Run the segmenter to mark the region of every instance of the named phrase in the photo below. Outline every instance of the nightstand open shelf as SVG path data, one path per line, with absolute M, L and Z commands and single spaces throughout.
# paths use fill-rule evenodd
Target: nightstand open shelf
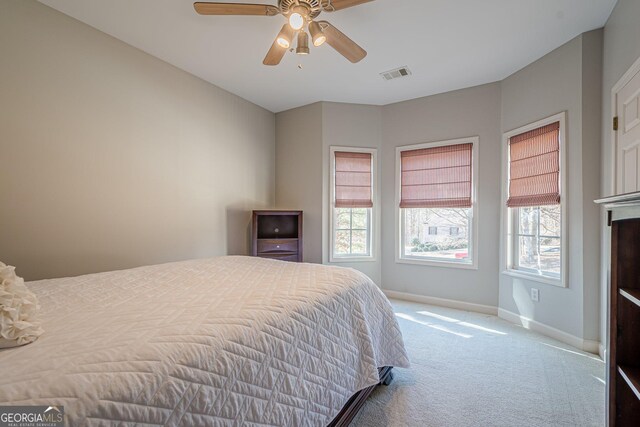
M 252 255 L 265 258 L 297 262 L 302 262 L 302 211 L 254 211 L 252 225 Z

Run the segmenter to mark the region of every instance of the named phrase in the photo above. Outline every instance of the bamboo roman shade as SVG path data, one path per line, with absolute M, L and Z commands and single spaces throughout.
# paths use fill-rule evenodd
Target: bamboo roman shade
M 369 208 L 373 207 L 372 196 L 372 153 L 347 152 L 335 152 L 335 208 Z
M 522 207 L 560 204 L 560 157 L 559 153 L 560 147 L 560 123 L 557 122 L 546 126 L 514 136 L 509 139 L 509 151 L 510 155 L 509 168 L 509 197 L 507 203 L 509 207 Z
M 405 151 L 401 152 L 401 208 L 472 208 L 472 161 L 473 143 L 461 144 Z

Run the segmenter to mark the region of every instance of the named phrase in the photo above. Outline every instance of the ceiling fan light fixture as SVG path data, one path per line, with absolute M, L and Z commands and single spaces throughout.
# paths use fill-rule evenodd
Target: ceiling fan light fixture
M 352 63 L 358 63 L 367 56 L 367 52 L 360 46 L 326 20 L 315 21 L 322 12 L 333 12 L 371 2 L 375 0 L 269 0 L 277 5 L 241 3 L 229 3 L 228 0 L 222 1 L 196 1 L 194 5 L 195 11 L 201 15 L 263 16 L 271 17 L 279 15 L 286 20 L 266 54 L 263 60 L 263 65 L 274 66 L 280 64 L 287 52 L 303 55 L 309 54 L 310 39 L 316 48 L 326 43 L 338 53 Z M 295 36 L 297 40 L 297 46 L 293 47 Z
M 292 8 L 292 12 L 289 18 L 289 24 L 293 30 L 300 30 L 304 25 L 305 21 L 305 17 L 308 15 L 307 10 L 304 6 L 296 6 Z
M 326 37 L 323 32 L 321 27 L 318 23 L 314 21 L 309 24 L 309 30 L 311 34 L 312 41 L 314 46 L 318 47 L 326 42 Z
M 277 37 L 277 42 L 280 47 L 287 49 L 291 46 L 291 44 L 293 36 L 293 31 L 289 25 L 285 24 L 282 28 L 280 32 Z
M 298 40 L 297 44 L 296 53 L 300 55 L 305 55 L 309 54 L 309 38 L 306 32 L 302 31 L 298 33 Z

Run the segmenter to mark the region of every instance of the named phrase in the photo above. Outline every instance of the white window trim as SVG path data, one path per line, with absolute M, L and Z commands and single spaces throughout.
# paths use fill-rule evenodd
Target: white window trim
M 566 173 L 567 169 L 566 142 L 566 111 L 527 125 L 503 134 L 502 161 L 502 209 L 501 220 L 502 224 L 501 253 L 501 268 L 502 274 L 513 277 L 561 287 L 567 287 L 568 281 L 568 232 L 567 221 L 568 217 L 567 202 L 567 184 Z M 559 278 L 535 273 L 513 268 L 514 238 L 511 232 L 514 220 L 507 207 L 509 167 L 509 138 L 550 124 L 560 122 L 560 178 L 561 212 L 561 273 Z
M 396 263 L 462 269 L 478 270 L 478 220 L 479 216 L 478 201 L 479 167 L 479 136 L 449 140 L 432 142 L 396 147 L 396 162 L 395 209 L 395 226 L 396 230 L 395 243 L 395 253 Z M 400 205 L 401 189 L 401 153 L 405 151 L 453 145 L 463 144 L 472 142 L 472 208 L 473 212 L 471 240 L 470 245 L 472 252 L 472 256 L 471 263 L 467 263 L 452 261 L 442 261 L 431 259 L 423 260 L 415 258 L 406 258 L 402 256 L 402 248 L 404 241 L 402 226 L 402 218 Z
M 377 149 L 373 148 L 345 147 L 345 146 L 330 146 L 329 173 L 330 178 L 329 223 L 330 221 L 329 230 L 329 263 L 376 262 L 379 249 L 378 243 L 379 239 L 378 233 L 379 227 L 379 183 L 378 170 Z M 345 152 L 368 153 L 372 155 L 372 198 L 373 206 L 371 209 L 371 215 L 369 229 L 370 256 L 354 255 L 334 256 L 335 240 L 335 217 L 334 213 L 335 203 L 335 151 Z

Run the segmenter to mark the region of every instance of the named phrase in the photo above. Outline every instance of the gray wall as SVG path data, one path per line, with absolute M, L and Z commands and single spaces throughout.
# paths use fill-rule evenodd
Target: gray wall
M 317 103 L 276 114 L 276 204 L 279 209 L 304 210 L 303 225 L 303 239 L 304 243 L 303 254 L 305 262 L 322 263 L 323 259 L 322 248 L 323 235 L 322 230 L 323 213 L 322 182 L 323 177 L 322 104 Z
M 613 194 L 614 172 L 612 166 L 612 144 L 610 123 L 612 119 L 611 92 L 613 87 L 640 56 L 640 26 L 637 19 L 640 15 L 640 0 L 618 0 L 616 5 L 604 29 L 603 68 L 602 91 L 602 121 L 601 170 L 601 196 L 605 197 Z M 602 325 L 601 342 L 606 342 L 606 322 L 608 285 L 610 269 L 609 263 L 610 243 L 610 230 L 606 223 L 606 216 L 603 208 L 601 216 L 602 255 L 601 275 Z
M 601 118 L 602 104 L 602 95 L 601 90 L 603 66 L 603 30 L 600 29 L 583 34 L 582 66 L 582 171 L 583 189 L 582 193 L 583 233 L 583 245 L 581 249 L 583 259 L 584 313 L 583 318 L 584 338 L 600 342 L 600 306 L 601 302 L 599 276 L 600 272 L 600 266 L 597 262 L 601 259 L 599 226 L 600 222 L 600 212 L 598 207 L 594 208 L 594 201 L 599 198 L 600 172 L 600 149 L 602 126 Z
M 321 102 L 283 112 L 276 114 L 276 165 L 277 170 L 276 187 L 276 204 L 279 209 L 298 209 L 304 211 L 304 258 L 306 262 L 324 263 L 329 264 L 329 251 L 330 247 L 329 224 L 330 213 L 329 202 L 329 166 L 331 146 L 346 146 L 372 148 L 380 148 L 381 108 L 375 106 Z M 379 284 L 381 277 L 380 253 L 375 261 L 348 263 L 339 262 L 338 266 L 358 268 Z
M 502 131 L 506 132 L 563 111 L 567 112 L 567 172 L 568 191 L 566 195 L 568 222 L 568 288 L 563 288 L 500 274 L 499 308 L 532 319 L 580 338 L 597 340 L 599 331 L 597 268 L 599 257 L 598 210 L 593 202 L 599 185 L 594 177 L 599 175 L 599 93 L 601 45 L 602 31 L 598 30 L 580 36 L 502 81 Z M 534 303 L 529 296 L 531 287 L 540 288 L 540 302 Z M 584 70 L 583 65 L 589 66 L 590 70 Z
M 334 103 L 318 103 L 277 114 L 277 164 L 276 203 L 279 209 L 303 209 L 305 213 L 305 261 L 329 263 L 330 240 L 329 235 L 330 206 L 329 201 L 329 150 L 331 146 L 344 146 L 377 148 L 381 223 L 378 256 L 374 262 L 338 263 L 342 266 L 352 267 L 364 272 L 385 289 L 452 299 L 497 307 L 498 283 L 498 240 L 496 236 L 499 230 L 500 178 L 500 86 L 496 83 L 446 94 L 404 102 L 383 107 Z M 480 202 L 479 213 L 481 220 L 479 270 L 463 270 L 402 264 L 396 264 L 394 254 L 395 146 L 458 138 L 467 136 L 480 136 Z
M 18 273 L 29 279 L 64 276 L 198 257 L 247 253 L 250 209 L 273 205 L 275 182 L 275 115 L 259 107 L 188 74 L 35 1 L 0 0 L 0 151 L 3 160 L 0 169 L 0 261 L 18 266 Z
M 381 212 L 381 243 L 376 262 L 339 263 L 364 272 L 385 289 L 452 299 L 497 307 L 498 283 L 498 241 L 497 236 L 499 225 L 500 181 L 500 88 L 498 83 L 405 102 L 383 107 L 333 103 L 314 104 L 277 114 L 277 168 L 276 201 L 278 208 L 296 208 L 305 210 L 305 257 L 307 261 L 329 263 L 329 148 L 334 145 L 373 148 L 378 148 L 378 170 Z M 396 264 L 394 254 L 395 146 L 457 138 L 480 135 L 480 204 L 479 213 L 481 220 L 479 270 L 462 270 L 401 264 Z M 297 138 L 304 132 L 305 140 Z
M 394 104 L 383 107 L 382 120 L 382 198 L 383 214 L 382 233 L 383 249 L 382 286 L 386 289 L 497 307 L 498 289 L 498 268 L 500 201 L 500 83 L 486 85 Z M 395 263 L 395 210 L 395 147 L 405 145 L 461 138 L 479 135 L 479 208 L 476 213 L 479 219 L 478 270 L 468 270 L 418 265 L 401 264 Z
M 322 179 L 323 185 L 323 231 L 323 261 L 329 264 L 330 254 L 330 238 L 329 234 L 330 226 L 329 222 L 331 213 L 329 199 L 329 191 L 330 179 L 329 174 L 330 146 L 340 146 L 370 148 L 378 149 L 378 172 L 376 188 L 380 188 L 381 174 L 380 150 L 381 146 L 381 122 L 382 108 L 378 106 L 331 103 L 324 102 L 323 107 L 323 166 L 323 175 Z M 375 230 L 379 233 L 374 239 L 376 243 L 375 253 L 376 257 L 374 261 L 351 263 L 340 262 L 335 264 L 345 267 L 353 267 L 365 273 L 377 283 L 381 285 L 381 261 L 380 232 L 381 209 L 376 209 L 378 225 Z

